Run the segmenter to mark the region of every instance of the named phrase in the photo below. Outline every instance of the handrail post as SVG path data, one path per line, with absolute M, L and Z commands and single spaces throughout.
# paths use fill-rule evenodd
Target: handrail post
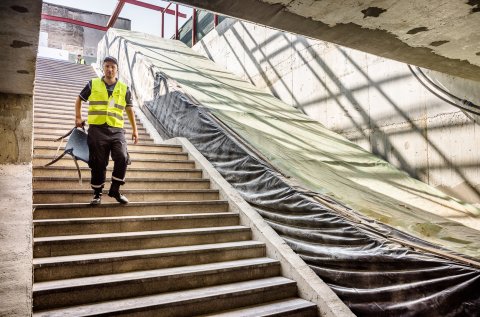
M 164 12 L 161 12 L 162 17 L 161 22 L 161 37 L 164 38 L 164 23 L 165 17 Z
M 179 14 L 179 6 L 180 5 L 176 4 L 175 13 L 175 21 L 176 19 L 175 26 L 175 39 L 178 40 L 179 38 L 179 31 L 178 27 L 179 17 L 178 12 Z
M 192 19 L 192 48 L 196 43 L 197 24 L 197 9 L 194 8 L 193 10 Z

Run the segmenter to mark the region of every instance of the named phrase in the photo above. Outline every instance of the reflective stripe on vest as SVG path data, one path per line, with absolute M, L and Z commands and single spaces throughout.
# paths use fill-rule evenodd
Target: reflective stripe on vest
M 110 126 L 114 127 L 123 128 L 124 124 L 124 120 L 123 118 L 126 105 L 126 99 L 127 85 L 119 81 L 118 80 L 110 98 L 108 96 L 108 92 L 105 84 L 101 78 L 94 78 L 92 81 L 91 93 L 89 98 L 88 121 L 89 124 L 100 125 L 106 123 Z

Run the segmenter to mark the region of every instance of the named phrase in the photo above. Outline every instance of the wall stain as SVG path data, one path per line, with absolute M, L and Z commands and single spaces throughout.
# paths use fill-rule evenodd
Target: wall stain
M 10 8 L 16 11 L 21 13 L 25 13 L 29 11 L 26 7 L 15 5 L 11 6 Z
M 408 31 L 407 34 L 416 34 L 420 32 L 428 31 L 428 28 L 426 27 L 416 27 L 418 28 L 414 28 Z
M 479 56 L 480 56 L 480 52 L 477 52 L 476 55 Z
M 444 40 L 440 40 L 442 41 L 435 41 L 430 43 L 429 45 L 432 46 L 437 47 L 449 42 L 450 41 Z
M 471 13 L 480 12 L 480 0 L 470 0 L 466 3 L 471 6 L 472 6 Z
M 27 42 L 15 40 L 13 40 L 10 46 L 14 48 L 19 48 L 31 46 L 33 45 Z
M 370 7 L 361 11 L 364 15 L 363 19 L 364 18 L 369 17 L 377 17 L 381 14 L 387 11 L 388 10 L 377 7 Z
M 29 71 L 25 70 L 17 70 L 17 73 L 24 74 L 29 74 Z

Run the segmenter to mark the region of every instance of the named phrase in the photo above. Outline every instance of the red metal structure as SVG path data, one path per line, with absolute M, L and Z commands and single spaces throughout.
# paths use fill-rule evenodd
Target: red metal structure
M 109 21 L 107 23 L 107 28 L 113 27 L 118 17 L 122 10 L 125 3 L 125 0 L 119 0 L 116 7 L 114 11 L 110 17 Z
M 165 17 L 165 13 L 168 9 L 172 3 L 170 2 L 167 7 L 163 10 L 161 12 L 162 16 L 161 29 L 161 37 L 164 38 L 164 28 L 165 22 L 164 24 Z M 175 14 L 176 17 L 179 15 Z
M 118 0 L 117 4 L 108 21 L 106 26 L 99 25 L 81 21 L 73 19 L 42 14 L 42 19 L 62 22 L 74 24 L 103 31 L 107 31 L 109 28 L 113 27 L 121 12 L 125 4 L 129 4 L 142 7 L 148 9 L 157 11 L 161 13 L 161 36 L 164 37 L 165 27 L 165 14 L 175 15 L 175 39 L 179 39 L 179 18 L 186 18 L 187 15 L 179 11 L 179 5 L 175 3 L 175 9 L 173 10 L 169 8 L 173 3 L 171 2 L 165 7 L 152 4 L 137 0 Z M 192 46 L 195 45 L 197 38 L 197 9 L 193 7 L 192 24 Z M 218 26 L 218 15 L 214 14 L 214 27 Z
M 195 8 L 193 9 L 192 20 L 192 47 L 196 44 L 196 40 L 197 26 L 197 9 Z
M 89 23 L 72 19 L 68 18 L 54 16 L 43 14 L 41 15 L 42 19 L 47 20 L 63 22 L 82 26 L 99 30 L 106 31 L 108 30 L 108 27 Z
M 109 28 L 113 27 L 121 12 L 125 4 L 126 3 L 134 5 L 161 12 L 162 16 L 161 34 L 164 38 L 164 20 L 165 14 L 175 15 L 176 22 L 175 25 L 175 38 L 178 39 L 178 18 L 185 18 L 188 16 L 186 14 L 179 12 L 179 6 L 177 3 L 175 6 L 175 10 L 169 9 L 169 8 L 172 3 L 170 2 L 167 7 L 159 6 L 136 0 L 119 0 L 113 12 L 108 21 L 106 26 L 99 25 L 90 23 L 68 18 L 42 14 L 42 19 L 62 22 L 69 23 L 99 30 L 103 31 L 107 31 Z

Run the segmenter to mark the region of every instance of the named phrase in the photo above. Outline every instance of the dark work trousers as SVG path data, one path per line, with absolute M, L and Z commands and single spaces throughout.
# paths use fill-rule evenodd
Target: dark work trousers
M 87 141 L 90 155 L 89 160 L 89 166 L 91 169 L 91 186 L 96 192 L 100 192 L 104 187 L 106 176 L 106 169 L 109 162 L 110 153 L 114 162 L 114 166 L 112 176 L 112 185 L 111 189 L 117 191 L 119 187 L 125 183 L 125 177 L 128 159 L 127 148 L 127 143 L 125 139 L 125 130 L 122 128 L 117 128 L 106 125 L 90 125 L 88 131 L 88 136 Z

